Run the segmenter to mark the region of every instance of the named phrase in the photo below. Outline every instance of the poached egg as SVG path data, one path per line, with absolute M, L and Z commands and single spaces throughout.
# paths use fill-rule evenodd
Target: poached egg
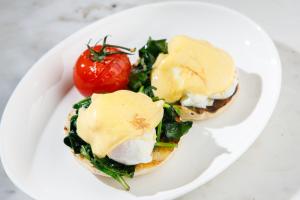
M 181 105 L 189 107 L 189 106 L 193 107 L 202 108 L 207 108 L 207 106 L 212 106 L 214 102 L 214 100 L 217 100 L 226 99 L 232 96 L 234 93 L 238 84 L 238 80 L 237 75 L 232 84 L 229 88 L 222 92 L 216 93 L 209 96 L 207 96 L 199 94 L 188 93 L 180 100 L 181 104 Z
M 144 134 L 133 139 L 128 140 L 124 142 L 118 146 L 109 153 L 108 152 L 108 157 L 118 162 L 128 165 L 135 165 L 141 163 L 147 163 L 152 161 L 152 154 L 154 146 L 156 142 L 156 133 L 155 129 L 153 129 L 149 132 L 145 133 Z
M 151 78 L 151 85 L 157 88 L 154 92 L 155 95 L 170 103 L 180 101 L 183 106 L 192 106 L 202 108 L 213 105 L 215 99 L 225 99 L 231 96 L 235 91 L 238 84 L 237 72 L 233 60 L 230 55 L 206 41 L 198 40 L 185 36 L 176 36 L 168 43 L 168 54 L 160 54 L 154 63 Z
M 91 145 L 93 153 L 99 158 L 107 156 L 114 160 L 124 164 L 131 165 L 141 163 L 150 162 L 152 159 L 152 153 L 156 138 L 155 127 L 161 122 L 163 115 L 163 101 L 159 101 L 153 102 L 151 98 L 144 94 L 125 90 L 120 90 L 115 92 L 106 94 L 93 94 L 91 98 L 91 103 L 88 108 L 79 110 L 77 122 L 77 131 L 79 136 L 86 142 Z

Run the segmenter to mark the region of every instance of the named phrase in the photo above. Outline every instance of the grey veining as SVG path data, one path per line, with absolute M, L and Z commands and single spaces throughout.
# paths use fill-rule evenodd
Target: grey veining
M 214 3 L 219 3 L 237 10 L 249 16 L 259 23 L 270 35 L 274 40 L 283 63 L 283 78 L 281 96 L 278 104 L 270 121 L 260 137 L 250 149 L 239 160 L 223 173 L 209 183 L 181 198 L 186 200 L 193 199 L 221 200 L 225 199 L 236 200 L 263 200 L 267 199 L 280 200 L 287 199 L 291 200 L 300 199 L 300 160 L 298 159 L 300 151 L 300 136 L 299 132 L 300 112 L 299 98 L 300 74 L 300 17 L 299 13 L 300 7 L 300 2 L 295 0 L 271 0 L 261 1 L 257 0 L 247 1 L 230 0 L 226 1 L 218 0 L 213 0 Z M 113 1 L 105 0 L 87 0 L 83 1 L 75 0 L 45 0 L 41 1 L 35 0 L 20 1 L 16 0 L 0 0 L 0 7 L 0 45 L 1 51 L 0 58 L 1 62 L 0 75 L 0 112 L 1 114 L 10 95 L 22 77 L 37 59 L 57 43 L 75 31 L 96 20 L 119 11 L 142 4 L 160 1 L 156 0 L 117 0 Z M 15 187 L 7 177 L 0 166 L 0 200 L 25 200 L 32 199 Z

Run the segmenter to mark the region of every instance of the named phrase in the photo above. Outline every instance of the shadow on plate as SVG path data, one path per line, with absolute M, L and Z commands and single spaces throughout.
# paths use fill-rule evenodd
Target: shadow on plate
M 193 137 L 185 137 L 183 141 L 180 144 L 180 148 L 177 149 L 167 162 L 150 173 L 145 175 L 136 177 L 132 179 L 127 179 L 129 184 L 131 187 L 130 193 L 131 193 L 137 196 L 141 196 L 154 194 L 159 191 L 163 191 L 176 188 L 186 184 L 190 182 L 200 175 L 205 169 L 209 167 L 214 158 L 227 151 L 215 144 L 213 139 L 208 132 L 198 134 L 196 130 L 192 130 L 193 134 Z M 110 186 L 119 188 L 115 181 L 108 178 L 98 177 L 102 181 Z
M 300 74 L 299 65 L 300 67 L 300 51 L 286 44 L 279 41 L 275 41 L 282 63 L 282 76 L 281 93 L 276 107 L 272 116 L 260 137 L 243 157 L 219 177 L 210 183 L 177 200 L 191 200 L 197 197 L 203 197 L 203 199 L 214 199 L 219 200 L 225 197 L 214 191 L 226 191 L 226 199 L 266 199 L 279 200 L 286 199 L 293 200 L 300 199 L 300 163 L 298 158 L 300 153 L 300 148 L 299 144 L 300 138 L 299 130 L 300 108 L 298 101 L 299 96 Z
M 197 123 L 202 125 L 203 128 L 222 128 L 228 126 L 233 126 L 239 124 L 248 118 L 248 117 L 252 112 L 256 106 L 259 99 L 261 95 L 262 85 L 262 81 L 259 75 L 251 73 L 247 73 L 247 72 L 239 68 L 239 91 L 237 97 L 231 105 L 222 113 L 214 118 L 207 120 L 203 123 L 203 121 L 197 122 Z

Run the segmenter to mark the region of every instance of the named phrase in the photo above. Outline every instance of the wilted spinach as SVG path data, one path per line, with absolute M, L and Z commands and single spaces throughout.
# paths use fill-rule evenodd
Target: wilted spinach
M 82 100 L 73 105 L 73 108 L 77 110 L 82 107 L 86 108 L 89 107 L 90 103 L 91 105 L 91 97 L 89 97 L 87 98 Z
M 151 87 L 151 82 L 150 78 L 152 67 L 156 59 L 160 53 L 167 53 L 167 43 L 165 39 L 157 40 L 152 40 L 150 36 L 145 46 L 142 47 L 139 51 L 139 61 L 137 65 L 138 66 L 133 67 L 130 77 L 128 87 L 131 90 L 137 92 L 139 91 L 144 93 L 150 97 L 154 97 L 153 91 L 151 90 L 155 89 L 152 85 Z
M 70 129 L 68 135 L 64 139 L 64 143 L 71 148 L 72 148 L 75 154 L 80 154 L 91 162 L 95 168 L 110 176 L 121 184 L 126 190 L 130 189 L 129 185 L 127 184 L 123 177 L 128 177 L 132 178 L 134 174 L 135 170 L 135 165 L 125 165 L 117 162 L 107 157 L 101 158 L 96 157 L 93 153 L 90 145 L 84 141 L 78 136 L 77 131 L 77 124 L 76 126 L 78 115 L 76 114 L 71 117 L 70 122 Z M 86 108 L 91 104 L 91 99 L 87 98 L 75 104 L 73 107 L 75 109 L 77 114 L 79 109 L 83 107 Z
M 99 158 L 93 154 L 92 150 L 89 144 L 85 145 L 81 145 L 81 155 L 83 156 L 91 162 L 95 168 L 110 176 L 120 183 L 124 188 L 124 189 L 129 190 L 130 188 L 129 186 L 123 178 L 124 176 L 127 177 L 131 178 L 134 176 L 135 166 L 133 165 L 125 165 L 117 162 L 109 158 L 110 157 Z
M 162 120 L 161 131 L 161 135 L 158 141 L 171 142 L 178 142 L 182 136 L 188 132 L 188 130 L 192 127 L 192 123 L 193 122 L 189 121 L 184 122 L 180 120 L 179 111 L 176 105 L 168 104 L 165 103 L 164 110 L 164 115 Z
M 155 101 L 160 98 L 154 96 L 153 90 L 157 89 L 151 86 L 151 81 L 150 77 L 151 75 L 152 67 L 160 53 L 167 54 L 168 52 L 168 45 L 165 39 L 157 40 L 152 40 L 150 36 L 147 42 L 139 51 L 139 61 L 137 66 L 133 67 L 130 77 L 128 88 L 133 91 L 138 92 L 142 92 L 149 96 Z M 176 105 L 169 104 L 165 104 L 164 109 L 164 114 L 162 122 L 156 127 L 157 137 L 157 142 L 156 146 L 174 147 L 177 141 L 179 141 L 181 136 L 188 132 L 192 125 L 192 122 L 184 122 L 180 121 L 179 113 L 180 111 Z

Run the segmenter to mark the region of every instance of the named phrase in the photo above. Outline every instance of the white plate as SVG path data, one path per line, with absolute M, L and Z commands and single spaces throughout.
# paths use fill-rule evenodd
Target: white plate
M 257 138 L 269 119 L 277 101 L 281 83 L 281 66 L 279 56 L 273 43 L 264 31 L 252 21 L 239 13 L 223 7 L 209 4 L 191 2 L 185 3 L 172 2 L 142 6 L 119 13 L 98 21 L 69 37 L 54 48 L 39 60 L 25 76 L 14 92 L 8 103 L 2 118 L 0 144 L 2 161 L 7 174 L 17 186 L 36 199 L 135 199 L 171 199 L 184 194 L 207 182 L 220 173 L 241 156 Z M 233 56 L 240 73 L 240 93 L 236 101 L 227 111 L 220 116 L 208 121 L 196 123 L 188 134 L 183 139 L 175 155 L 161 168 L 150 174 L 129 180 L 132 189 L 129 193 L 118 189 L 118 185 L 108 179 L 99 180 L 76 162 L 69 150 L 63 143 L 63 128 L 67 114 L 71 108 L 72 104 L 81 98 L 77 91 L 72 86 L 72 68 L 76 59 L 90 38 L 96 40 L 110 33 L 112 43 L 128 46 L 141 47 L 150 35 L 154 38 L 169 38 L 174 35 L 183 34 L 207 40 L 229 52 Z

